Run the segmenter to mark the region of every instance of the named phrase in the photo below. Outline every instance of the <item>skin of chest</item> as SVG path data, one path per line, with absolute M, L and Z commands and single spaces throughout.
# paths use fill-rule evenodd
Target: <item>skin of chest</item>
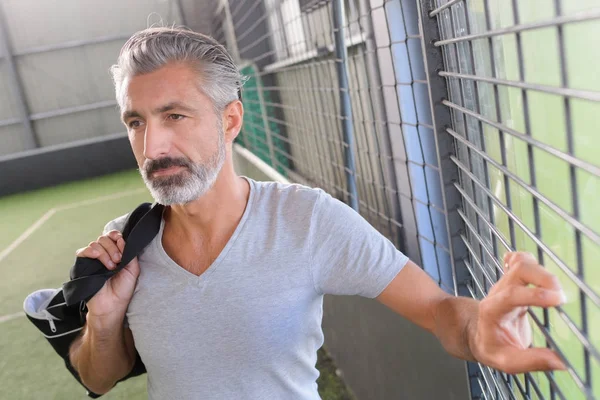
M 163 248 L 170 258 L 178 264 L 182 268 L 195 275 L 199 276 L 207 270 L 217 258 L 226 245 L 233 232 L 229 232 L 218 237 L 212 237 L 210 241 L 203 237 L 199 236 L 192 239 L 183 234 L 178 234 L 165 227 L 162 239 Z

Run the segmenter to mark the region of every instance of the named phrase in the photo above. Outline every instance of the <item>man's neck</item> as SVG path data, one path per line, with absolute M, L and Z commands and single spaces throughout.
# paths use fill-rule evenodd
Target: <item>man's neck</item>
M 248 201 L 250 190 L 249 183 L 235 173 L 231 165 L 225 163 L 214 185 L 207 193 L 196 200 L 187 204 L 169 206 L 165 215 L 165 223 L 170 224 L 171 228 L 184 234 L 191 239 L 198 237 L 211 237 L 223 231 L 229 231 L 232 225 L 237 226 L 244 212 Z

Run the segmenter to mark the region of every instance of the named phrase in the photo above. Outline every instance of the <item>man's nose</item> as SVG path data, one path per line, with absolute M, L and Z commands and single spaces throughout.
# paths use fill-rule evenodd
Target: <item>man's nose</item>
M 146 126 L 144 146 L 144 157 L 147 159 L 158 159 L 169 154 L 171 143 L 171 135 L 169 131 L 157 123 L 148 122 Z

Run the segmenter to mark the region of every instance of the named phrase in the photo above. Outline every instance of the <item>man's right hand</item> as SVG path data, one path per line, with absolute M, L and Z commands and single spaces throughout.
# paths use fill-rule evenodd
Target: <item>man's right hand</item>
M 112 326 L 123 321 L 124 316 L 134 291 L 140 271 L 137 256 L 124 268 L 106 282 L 102 288 L 87 302 L 88 316 L 94 316 L 93 320 L 100 324 L 99 328 Z M 97 259 L 109 270 L 114 270 L 121 259 L 125 243 L 121 233 L 117 230 L 113 230 L 93 241 L 87 247 L 76 250 L 76 256 Z

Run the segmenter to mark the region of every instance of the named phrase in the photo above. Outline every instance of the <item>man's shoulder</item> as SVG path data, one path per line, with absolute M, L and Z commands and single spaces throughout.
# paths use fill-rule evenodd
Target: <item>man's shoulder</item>
M 312 209 L 319 198 L 324 192 L 322 189 L 309 187 L 298 183 L 284 183 L 272 181 L 253 181 L 261 201 L 269 203 L 273 206 L 277 204 L 288 206 L 294 205 L 298 207 L 307 207 Z
M 117 230 L 120 232 L 122 232 L 124 228 L 130 213 L 129 213 L 122 215 L 108 222 L 105 226 L 103 230 L 103 235 L 113 230 Z
M 309 187 L 301 184 L 293 183 L 284 183 L 269 181 L 253 181 L 255 192 L 253 210 L 265 221 L 272 221 L 278 223 L 286 223 L 295 224 L 307 228 L 306 223 L 310 223 L 315 209 L 321 198 L 325 192 L 321 189 Z

